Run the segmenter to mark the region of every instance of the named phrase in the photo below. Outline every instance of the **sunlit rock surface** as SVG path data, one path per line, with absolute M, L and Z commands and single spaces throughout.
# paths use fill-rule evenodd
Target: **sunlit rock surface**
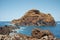
M 19 26 L 54 26 L 56 23 L 54 19 L 51 15 L 51 14 L 48 13 L 48 14 L 43 13 L 38 10 L 34 9 L 30 10 L 27 12 L 26 13 L 22 18 L 12 20 L 12 23 Z

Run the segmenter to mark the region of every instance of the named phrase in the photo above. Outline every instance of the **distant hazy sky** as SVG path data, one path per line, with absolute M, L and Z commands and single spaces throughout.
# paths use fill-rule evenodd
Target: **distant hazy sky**
M 14 19 L 17 19 L 24 15 L 25 13 L 26 12 L 31 9 L 37 9 L 44 13 L 51 13 L 51 14 L 54 18 L 56 21 L 60 21 L 60 0 L 0 0 L 0 21 L 10 21 Z

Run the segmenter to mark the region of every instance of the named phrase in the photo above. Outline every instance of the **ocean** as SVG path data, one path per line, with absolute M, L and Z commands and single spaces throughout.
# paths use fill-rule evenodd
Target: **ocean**
M 56 24 L 56 26 L 20 26 L 19 25 L 20 29 L 16 29 L 17 33 L 21 33 L 29 36 L 31 35 L 31 31 L 35 28 L 39 28 L 44 30 L 48 30 L 52 32 L 55 36 L 55 37 L 60 38 L 60 21 L 57 21 Z M 10 25 L 12 24 L 8 21 L 0 21 L 0 27 L 2 27 L 6 25 Z

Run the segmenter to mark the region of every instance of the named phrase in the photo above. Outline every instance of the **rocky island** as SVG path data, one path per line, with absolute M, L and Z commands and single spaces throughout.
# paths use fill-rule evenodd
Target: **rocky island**
M 38 10 L 34 9 L 30 10 L 27 12 L 26 13 L 23 17 L 18 19 L 12 20 L 12 23 L 19 26 L 55 26 L 56 24 L 56 23 L 54 19 L 51 15 L 51 14 L 48 13 L 48 14 L 43 13 Z

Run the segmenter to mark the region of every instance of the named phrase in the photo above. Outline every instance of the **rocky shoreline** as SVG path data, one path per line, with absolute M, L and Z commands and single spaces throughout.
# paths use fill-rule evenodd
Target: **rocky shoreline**
M 43 13 L 38 10 L 34 9 L 31 10 L 30 10 L 27 12 L 26 13 L 23 17 L 18 19 L 12 20 L 12 24 L 16 25 L 14 26 L 9 26 L 5 25 L 4 27 L 0 27 L 0 40 L 60 40 L 60 39 L 58 39 L 53 35 L 55 34 L 53 34 L 48 30 L 44 30 L 36 28 L 31 31 L 31 36 L 28 36 L 20 33 L 18 34 L 15 30 L 15 34 L 13 30 L 21 27 L 16 27 L 18 26 L 55 26 L 56 24 L 55 20 L 54 19 L 51 15 L 52 14 L 47 14 Z M 12 34 L 10 34 L 11 32 Z M 13 32 L 14 33 L 12 33 L 12 32 Z
M 29 36 L 22 34 L 15 33 L 11 35 L 9 34 L 10 35 L 4 34 L 5 35 L 1 34 L 0 35 L 0 40 L 57 40 L 53 34 L 48 30 L 43 30 L 36 28 L 32 30 L 31 36 Z

